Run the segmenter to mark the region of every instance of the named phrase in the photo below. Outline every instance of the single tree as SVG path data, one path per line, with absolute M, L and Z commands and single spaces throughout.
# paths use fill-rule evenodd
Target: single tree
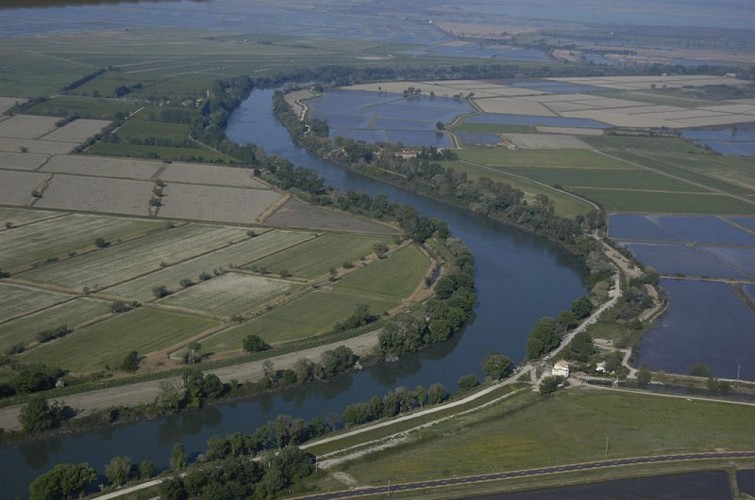
M 259 336 L 251 334 L 247 336 L 243 339 L 243 349 L 247 352 L 252 353 L 264 351 L 270 349 L 270 345 L 263 341 Z
M 513 367 L 513 362 L 501 353 L 493 352 L 488 355 L 484 360 L 482 364 L 482 370 L 487 376 L 494 380 L 501 380 L 507 376 L 511 371 Z
M 124 456 L 114 456 L 105 467 L 105 475 L 112 485 L 119 487 L 125 484 L 132 479 L 135 474 L 136 470 L 131 458 Z
M 650 383 L 651 379 L 651 373 L 646 364 L 643 363 L 640 367 L 637 374 L 637 383 L 639 387 L 644 388 Z

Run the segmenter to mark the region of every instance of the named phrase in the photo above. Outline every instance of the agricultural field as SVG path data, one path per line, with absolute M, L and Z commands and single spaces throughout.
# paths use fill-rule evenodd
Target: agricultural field
M 251 189 L 216 186 L 181 184 L 168 184 L 164 190 L 164 203 L 159 212 L 161 217 L 248 224 L 252 224 L 259 221 L 260 217 L 273 205 L 283 198 L 282 194 L 272 190 Z
M 132 141 L 143 141 L 156 138 L 162 140 L 171 141 L 174 143 L 182 143 L 188 141 L 189 133 L 191 129 L 190 125 L 185 124 L 167 123 L 154 121 L 134 120 L 130 120 L 117 130 L 117 135 L 127 142 Z
M 269 187 L 262 182 L 254 178 L 251 170 L 244 168 L 215 166 L 180 163 L 171 163 L 160 172 L 159 177 L 164 181 L 169 183 L 173 182 L 178 183 L 212 185 L 261 189 L 265 189 Z
M 104 128 L 110 124 L 110 121 L 87 119 L 77 119 L 61 127 L 42 137 L 42 140 L 58 142 L 81 143 L 101 132 Z
M 0 203 L 8 205 L 25 206 L 29 203 L 32 198 L 32 191 L 37 190 L 42 186 L 48 175 L 32 172 L 8 170 L 0 170 Z
M 0 122 L 0 137 L 6 138 L 23 139 L 38 139 L 56 129 L 57 118 L 25 115 L 15 115 Z
M 663 279 L 661 285 L 669 299 L 670 306 L 656 325 L 643 335 L 636 361 L 637 365 L 644 363 L 652 370 L 660 370 L 676 373 L 689 373 L 694 364 L 704 364 L 708 366 L 712 375 L 716 377 L 735 379 L 740 364 L 740 378 L 755 381 L 755 370 L 752 365 L 751 353 L 755 350 L 755 338 L 752 334 L 752 326 L 755 320 L 755 314 L 728 283 L 715 282 Z
M 217 271 L 221 273 L 231 269 L 241 267 L 253 261 L 274 253 L 284 251 L 290 247 L 294 247 L 315 237 L 314 233 L 276 230 L 262 233 L 253 238 L 180 262 L 106 289 L 104 293 L 121 297 L 125 299 L 146 302 L 154 299 L 153 288 L 157 286 L 165 286 L 172 291 L 179 290 L 181 280 L 188 279 L 195 283 L 202 281 L 200 274 L 206 273 L 212 276 Z M 260 229 L 254 232 L 261 233 Z
M 635 169 L 596 169 L 555 167 L 557 168 L 541 167 L 515 167 L 513 168 L 501 168 L 503 171 L 526 177 L 551 186 L 559 184 L 568 190 L 583 188 L 600 188 L 608 190 L 615 189 L 637 191 L 656 191 L 693 193 L 697 192 L 704 193 L 708 192 L 705 188 L 699 187 L 650 171 Z
M 17 152 L 0 152 L 0 168 L 7 169 L 32 171 L 37 169 L 46 161 L 48 157 L 46 154 L 27 153 Z
M 74 149 L 74 145 L 70 143 L 25 139 L 10 138 L 0 137 L 0 151 L 5 152 L 28 152 L 38 154 L 52 155 L 57 154 L 65 154 L 69 153 Z
M 495 148 L 473 148 L 459 151 L 458 155 L 460 159 L 487 166 L 543 167 L 556 167 L 602 169 L 624 169 L 633 167 L 618 159 L 611 158 L 592 151 L 580 150 L 536 151 L 520 151 Z
M 24 110 L 27 114 L 64 117 L 77 113 L 81 118 L 112 121 L 119 116 L 126 115 L 138 109 L 138 103 L 133 101 L 115 100 L 109 99 L 59 95 L 46 100 Z
M 712 214 L 740 214 L 745 215 L 753 213 L 753 205 L 724 195 L 701 193 L 680 193 L 609 189 L 595 189 L 582 187 L 573 189 L 576 193 L 600 204 L 610 213 L 619 212 L 648 213 Z
M 163 222 L 129 218 L 103 217 L 85 214 L 55 214 L 51 212 L 43 212 L 39 215 L 58 215 L 57 217 L 41 220 L 0 232 L 0 268 L 10 272 L 35 264 L 41 264 L 51 258 L 65 258 L 71 254 L 95 249 L 95 238 L 103 238 L 106 242 L 116 243 L 121 239 L 128 239 L 136 237 L 164 226 Z M 16 223 L 20 222 L 19 216 L 37 213 L 30 211 L 18 211 L 9 213 L 8 219 Z
M 0 96 L 0 113 L 4 113 L 7 110 L 18 104 L 26 102 L 26 99 L 21 98 L 11 97 Z
M 606 436 L 610 439 L 609 458 L 615 458 L 723 449 L 746 449 L 751 440 L 750 422 L 754 416 L 752 407 L 728 404 L 574 388 L 562 391 L 545 398 L 529 391 L 484 410 L 443 423 L 423 431 L 421 441 L 382 452 L 369 459 L 339 468 L 363 484 L 383 484 L 541 467 L 569 463 L 590 462 L 605 459 Z
M 17 317 L 32 313 L 63 302 L 71 299 L 67 295 L 60 293 L 35 289 L 20 285 L 16 285 L 8 283 L 0 283 L 0 293 L 3 299 L 0 303 L 0 318 L 8 319 Z
M 194 161 L 216 163 L 226 163 L 230 160 L 226 155 L 207 149 L 199 147 L 170 147 L 138 144 L 103 142 L 98 142 L 87 150 L 87 154 L 107 156 L 159 159 L 166 161 L 181 161 L 190 162 Z
M 135 239 L 90 253 L 40 267 L 18 275 L 19 278 L 40 283 L 48 283 L 73 289 L 80 289 L 86 286 L 92 289 L 101 289 L 183 261 L 226 246 L 230 244 L 247 238 L 245 228 L 192 224 L 177 227 L 152 234 L 148 237 Z
M 263 221 L 267 224 L 275 226 L 336 231 L 357 232 L 394 235 L 400 232 L 393 227 L 371 220 L 362 218 L 346 213 L 321 207 L 309 205 L 295 199 L 290 199 Z
M 102 157 L 96 157 L 80 155 L 63 155 L 51 157 L 41 170 L 47 172 L 98 177 L 110 177 L 141 180 L 151 180 L 164 165 L 160 163 L 152 161 Z
M 189 310 L 202 311 L 208 314 L 229 317 L 246 313 L 278 296 L 285 294 L 299 288 L 301 284 L 286 280 L 233 272 L 228 272 L 220 276 L 184 289 L 156 302 L 168 306 L 173 306 Z
M 216 353 L 239 350 L 244 337 L 251 334 L 258 335 L 271 345 L 279 345 L 332 331 L 336 323 L 344 320 L 351 315 L 358 304 L 367 304 L 372 314 L 380 314 L 397 306 L 412 293 L 429 270 L 429 262 L 426 256 L 414 247 L 408 247 L 400 250 L 388 257 L 346 276 L 340 281 L 296 299 L 244 324 L 225 330 L 205 340 L 202 345 L 209 351 Z
M 34 205 L 43 208 L 50 208 L 67 210 L 147 216 L 149 212 L 149 202 L 152 197 L 153 182 L 108 178 L 86 177 L 77 175 L 55 174 L 41 198 Z
M 0 235 L 4 231 L 8 231 L 19 226 L 46 219 L 58 217 L 64 215 L 57 212 L 50 211 L 34 210 L 19 208 L 0 207 Z
M 169 347 L 219 325 L 216 321 L 191 315 L 146 308 L 138 308 L 79 329 L 60 339 L 39 346 L 21 355 L 19 359 L 27 363 L 42 363 L 61 367 L 78 373 L 102 370 L 106 365 L 117 366 L 128 353 L 135 350 L 141 354 L 145 354 Z
M 19 344 L 27 346 L 36 341 L 37 334 L 44 330 L 56 328 L 65 325 L 75 330 L 81 325 L 101 317 L 109 316 L 112 305 L 108 302 L 86 298 L 78 298 L 58 304 L 35 313 L 12 320 L 0 323 L 0 352 L 5 352 L 9 347 Z
M 339 268 L 346 262 L 353 262 L 372 253 L 374 245 L 380 243 L 388 245 L 392 242 L 389 237 L 385 237 L 351 234 L 327 233 L 319 237 L 296 246 L 276 253 L 268 257 L 254 261 L 252 266 L 265 268 L 273 273 L 285 269 L 294 276 L 310 279 L 327 274 L 331 268 Z

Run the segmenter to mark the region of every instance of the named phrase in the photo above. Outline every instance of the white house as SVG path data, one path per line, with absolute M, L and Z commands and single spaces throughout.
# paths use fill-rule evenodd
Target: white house
M 552 376 L 559 376 L 567 378 L 569 375 L 569 363 L 564 360 L 560 360 L 554 364 L 552 372 Z

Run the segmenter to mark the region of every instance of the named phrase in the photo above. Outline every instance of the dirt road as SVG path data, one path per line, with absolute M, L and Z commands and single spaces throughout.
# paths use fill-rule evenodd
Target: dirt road
M 114 406 L 130 406 L 149 403 L 153 401 L 159 393 L 161 382 L 180 383 L 180 378 L 174 377 L 98 390 L 52 399 L 76 409 L 86 409 L 81 414 Z M 275 357 L 268 358 L 278 370 L 291 368 L 296 361 L 303 357 L 317 362 L 324 351 L 344 345 L 360 356 L 370 353 L 378 341 L 379 329 L 360 336 L 330 344 L 323 345 Z M 225 382 L 233 379 L 242 382 L 259 380 L 264 374 L 263 364 L 265 359 L 206 371 L 215 374 Z M 6 430 L 20 430 L 19 416 L 22 405 L 0 408 L 0 427 Z

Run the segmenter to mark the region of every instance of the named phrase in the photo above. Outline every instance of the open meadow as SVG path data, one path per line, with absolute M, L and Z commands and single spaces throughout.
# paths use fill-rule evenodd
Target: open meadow
M 607 458 L 629 457 L 703 451 L 748 449 L 751 439 L 750 421 L 755 412 L 752 407 L 729 404 L 575 388 L 544 398 L 529 391 L 487 409 L 440 424 L 423 431 L 421 441 L 382 452 L 354 464 L 338 467 L 364 484 L 383 484 L 557 465 L 596 461 L 606 459 L 606 442 L 610 443 Z

